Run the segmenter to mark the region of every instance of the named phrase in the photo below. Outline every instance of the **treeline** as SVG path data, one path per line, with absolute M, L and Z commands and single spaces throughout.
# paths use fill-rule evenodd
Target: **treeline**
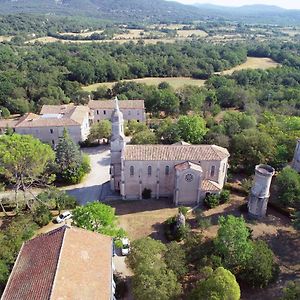
M 34 34 L 37 36 L 44 36 L 51 32 L 80 32 L 89 28 L 89 30 L 95 30 L 105 28 L 106 26 L 110 26 L 111 22 L 98 19 L 89 18 L 81 17 L 68 17 L 48 15 L 16 14 L 6 15 L 0 16 L 0 35 L 20 35 L 25 36 Z
M 223 70 L 239 64 L 246 60 L 246 48 L 236 44 L 232 45 L 211 45 L 196 41 L 172 44 L 145 45 L 130 43 L 121 45 L 115 44 L 66 45 L 57 43 L 53 44 L 28 46 L 0 45 L 0 106 L 6 108 L 12 113 L 24 113 L 31 110 L 38 110 L 42 104 L 53 104 L 66 103 L 72 100 L 76 103 L 81 103 L 83 98 L 87 99 L 87 95 L 81 90 L 81 85 L 110 81 L 143 77 L 174 76 L 192 76 L 196 78 L 207 78 L 214 72 Z

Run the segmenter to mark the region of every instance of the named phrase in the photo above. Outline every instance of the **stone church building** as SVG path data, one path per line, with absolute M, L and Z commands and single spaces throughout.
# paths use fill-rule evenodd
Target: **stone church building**
M 214 145 L 190 145 L 186 143 L 177 143 L 173 145 L 126 145 L 124 131 L 124 124 L 123 115 L 119 108 L 118 100 L 116 98 L 115 103 L 115 108 L 112 114 L 111 161 L 110 176 L 111 189 L 119 192 L 124 200 L 142 199 L 144 190 L 147 189 L 151 190 L 151 197 L 157 199 L 163 197 L 173 197 L 173 200 L 176 205 L 197 204 L 204 198 L 207 193 L 219 193 L 222 189 L 225 182 L 227 173 L 229 152 L 224 148 Z

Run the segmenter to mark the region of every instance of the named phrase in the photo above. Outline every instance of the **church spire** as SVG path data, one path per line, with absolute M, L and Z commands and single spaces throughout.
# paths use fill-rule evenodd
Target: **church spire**
M 119 101 L 117 95 L 114 100 L 115 100 L 115 109 L 119 111 Z

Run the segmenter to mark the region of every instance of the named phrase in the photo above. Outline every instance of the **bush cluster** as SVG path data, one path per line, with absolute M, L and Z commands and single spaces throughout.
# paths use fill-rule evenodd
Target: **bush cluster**
M 221 204 L 228 202 L 230 198 L 230 191 L 228 190 L 224 190 L 219 194 L 210 194 L 205 197 L 204 201 L 205 205 L 209 208 L 214 208 Z

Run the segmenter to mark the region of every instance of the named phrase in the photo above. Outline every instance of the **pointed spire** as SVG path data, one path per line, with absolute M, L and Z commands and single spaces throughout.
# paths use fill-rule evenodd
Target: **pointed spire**
M 119 107 L 118 98 L 116 95 L 115 100 L 115 109 L 118 110 L 119 110 Z

